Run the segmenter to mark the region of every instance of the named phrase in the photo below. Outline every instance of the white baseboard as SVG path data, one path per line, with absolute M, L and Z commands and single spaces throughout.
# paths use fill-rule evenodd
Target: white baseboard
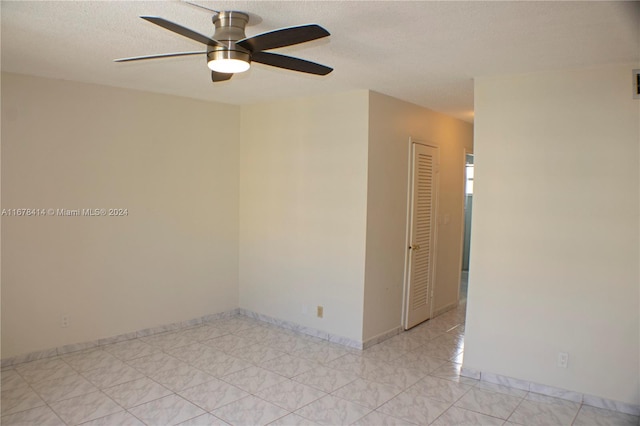
M 237 315 L 242 315 L 289 330 L 311 336 L 344 346 L 360 350 L 364 348 L 363 342 L 330 333 L 320 330 L 261 314 L 241 308 L 237 308 L 232 310 L 220 313 L 208 315 L 190 320 L 149 328 L 86 342 L 75 343 L 7 358 L 0 360 L 0 368 L 3 368 L 36 360 L 53 357 L 133 339 L 171 331 L 175 331 L 200 325 L 204 323 Z M 399 333 L 393 329 L 386 338 L 381 338 L 376 343 Z
M 403 332 L 404 330 L 402 326 L 399 326 L 379 334 L 363 342 L 363 349 L 365 349 L 375 345 L 395 336 Z
M 36 351 L 16 356 L 5 358 L 0 361 L 0 368 L 3 368 L 15 365 L 46 358 L 58 356 L 70 353 L 102 346 L 132 339 L 149 336 L 160 333 L 194 327 L 209 321 L 231 317 L 238 314 L 239 309 L 235 309 L 215 314 L 206 315 L 198 318 L 149 328 L 91 341 L 64 345 L 59 347 Z
M 363 349 L 363 342 L 337 335 L 332 334 L 325 331 L 302 325 L 289 321 L 254 312 L 243 308 L 238 309 L 239 314 L 280 327 L 281 328 L 304 334 L 345 346 L 357 349 Z
M 505 386 L 524 390 L 535 393 L 567 400 L 598 408 L 606 409 L 636 416 L 640 416 L 640 405 L 627 403 L 572 391 L 519 379 L 488 372 L 462 367 L 460 375 L 466 377 L 486 382 Z

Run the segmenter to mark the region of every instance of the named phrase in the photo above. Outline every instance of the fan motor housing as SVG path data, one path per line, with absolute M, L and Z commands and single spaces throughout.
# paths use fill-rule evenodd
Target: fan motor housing
M 213 38 L 219 41 L 237 41 L 246 38 L 245 32 L 245 28 L 249 20 L 249 15 L 243 12 L 233 11 L 223 11 L 211 17 L 215 28 L 215 33 Z
M 215 27 L 214 39 L 225 44 L 225 46 L 208 46 L 207 51 L 207 62 L 221 60 L 226 60 L 230 59 L 239 60 L 249 63 L 251 62 L 251 56 L 248 50 L 236 45 L 236 41 L 246 38 L 245 32 L 245 28 L 250 19 L 247 13 L 235 11 L 223 11 L 213 15 L 212 20 Z

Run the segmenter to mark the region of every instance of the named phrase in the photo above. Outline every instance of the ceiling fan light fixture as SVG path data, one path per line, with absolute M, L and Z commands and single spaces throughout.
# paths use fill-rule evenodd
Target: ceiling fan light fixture
M 213 71 L 223 73 L 231 74 L 245 72 L 250 68 L 250 57 L 248 53 L 243 52 L 236 50 L 215 50 L 207 53 L 208 67 Z
M 295 45 L 330 36 L 327 30 L 316 24 L 308 24 L 282 28 L 246 37 L 245 28 L 251 18 L 248 13 L 236 11 L 218 11 L 211 17 L 216 31 L 212 38 L 178 24 L 157 16 L 140 16 L 144 20 L 177 34 L 205 45 L 207 51 L 193 52 L 181 52 L 141 56 L 117 59 L 116 62 L 123 62 L 193 55 L 206 53 L 208 66 L 211 70 L 211 79 L 214 83 L 226 81 L 232 78 L 234 74 L 247 71 L 253 62 L 288 70 L 317 75 L 326 75 L 334 70 L 330 67 L 291 56 L 267 52 L 268 50 Z

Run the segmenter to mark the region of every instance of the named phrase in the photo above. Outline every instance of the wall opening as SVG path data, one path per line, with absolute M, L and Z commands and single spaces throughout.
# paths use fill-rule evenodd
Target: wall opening
M 460 302 L 465 302 L 467 297 L 469 267 L 470 249 L 471 223 L 473 198 L 474 168 L 474 155 L 466 153 L 465 158 L 465 190 L 464 213 L 463 253 L 462 262 L 462 269 L 460 286 L 459 299 Z

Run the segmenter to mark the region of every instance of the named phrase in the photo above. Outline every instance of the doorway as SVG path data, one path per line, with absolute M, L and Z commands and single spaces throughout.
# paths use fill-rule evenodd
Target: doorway
M 465 303 L 467 298 L 470 250 L 471 222 L 472 215 L 473 199 L 474 165 L 474 154 L 465 153 L 465 189 L 464 212 L 463 254 L 462 259 L 462 269 L 459 293 L 459 303 Z
M 435 276 L 436 221 L 438 186 L 438 176 L 439 154 L 438 148 L 414 142 L 411 146 L 411 171 L 409 197 L 410 214 L 408 236 L 408 247 L 407 278 L 404 311 L 404 328 L 408 329 L 429 319 L 432 314 L 433 287 Z

